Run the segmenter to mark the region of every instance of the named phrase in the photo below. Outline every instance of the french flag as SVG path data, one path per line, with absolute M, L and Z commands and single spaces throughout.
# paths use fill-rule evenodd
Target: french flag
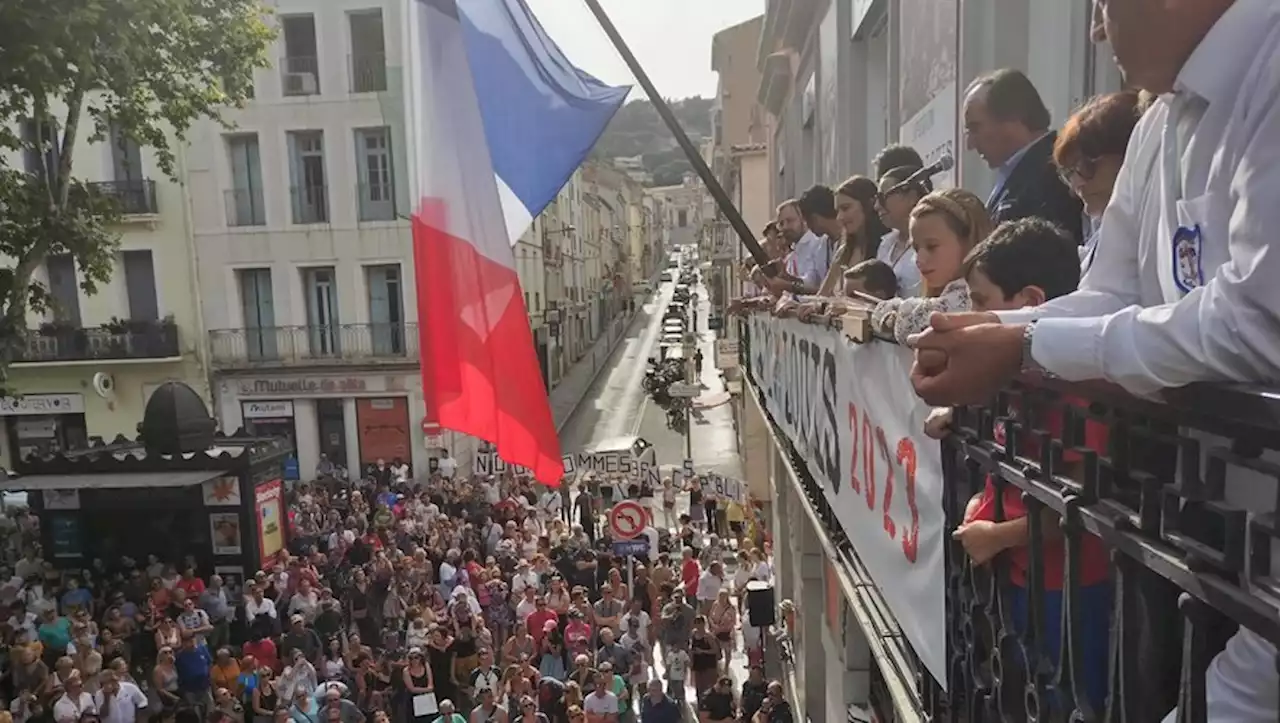
M 531 469 L 538 481 L 558 485 L 563 471 L 558 440 L 515 267 L 513 245 L 581 164 L 630 89 L 605 85 L 574 67 L 546 34 L 522 0 L 409 0 L 410 115 L 418 207 L 413 223 L 423 387 L 429 421 L 495 444 L 500 458 Z

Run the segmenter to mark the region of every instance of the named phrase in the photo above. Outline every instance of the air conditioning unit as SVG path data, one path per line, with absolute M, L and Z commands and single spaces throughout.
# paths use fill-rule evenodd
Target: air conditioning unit
M 284 73 L 284 92 L 289 95 L 311 95 L 318 93 L 318 81 L 315 73 L 304 72 Z

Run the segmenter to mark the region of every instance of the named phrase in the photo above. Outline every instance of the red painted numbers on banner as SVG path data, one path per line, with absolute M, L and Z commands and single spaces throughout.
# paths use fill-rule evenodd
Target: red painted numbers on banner
M 876 457 L 882 457 L 886 468 L 882 500 L 882 522 L 885 533 L 892 540 L 897 540 L 899 527 L 890 513 L 894 496 L 896 470 L 901 469 L 905 482 L 906 505 L 910 515 L 910 524 L 902 527 L 902 549 L 907 560 L 913 564 L 917 559 L 919 543 L 919 513 L 916 501 L 917 452 L 914 441 L 909 437 L 899 438 L 892 452 L 884 429 L 878 425 L 865 413 L 860 414 L 857 405 L 850 403 L 848 410 L 851 450 L 849 463 L 850 475 L 850 487 L 854 495 L 864 495 L 868 510 L 876 511 Z

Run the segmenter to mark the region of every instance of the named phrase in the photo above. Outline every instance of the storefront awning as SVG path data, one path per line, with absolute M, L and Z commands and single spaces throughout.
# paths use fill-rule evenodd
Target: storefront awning
M 192 471 L 125 473 L 56 475 L 33 475 L 11 478 L 0 483 L 0 492 L 52 490 L 117 489 L 188 487 L 226 475 L 227 471 L 200 470 Z

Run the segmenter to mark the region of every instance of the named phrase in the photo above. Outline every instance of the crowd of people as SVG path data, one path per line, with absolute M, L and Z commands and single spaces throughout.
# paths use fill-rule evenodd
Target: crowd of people
M 1101 216 L 1107 207 L 1129 139 L 1151 99 L 1133 90 L 1096 97 L 1080 108 L 1058 132 L 1049 128 L 1049 114 L 1031 81 L 1018 70 L 1002 70 L 978 79 L 969 88 L 964 112 L 969 145 L 998 173 L 998 184 L 986 200 L 963 188 L 933 189 L 919 153 L 907 146 L 886 147 L 875 160 L 875 180 L 855 175 L 834 189 L 819 185 L 780 205 L 761 242 L 774 268 L 750 267 L 751 290 L 734 307 L 805 319 L 862 312 L 876 335 L 905 345 L 932 326 L 938 313 L 1007 311 L 1037 305 L 1073 292 L 1094 259 Z M 986 564 L 1008 550 L 1017 624 L 1027 625 L 1027 519 L 1017 487 L 1005 487 L 1002 517 L 996 518 L 995 486 L 989 481 L 985 491 L 971 499 L 956 535 L 975 564 Z M 1044 544 L 1046 606 L 1042 636 L 1046 660 L 1058 661 L 1064 562 L 1062 539 Z M 1083 551 L 1081 600 L 1087 617 L 1107 618 L 1111 600 L 1106 551 L 1096 537 L 1086 535 Z M 1101 710 L 1107 690 L 1107 628 L 1095 626 L 1082 635 L 1086 691 L 1095 710 Z M 947 435 L 952 408 L 939 406 L 929 418 L 924 431 L 937 439 Z M 1105 430 L 1089 426 L 1087 444 L 1097 452 L 1106 453 Z M 1079 463 L 1079 453 L 1067 451 L 1064 465 Z M 1038 458 L 1036 448 L 1023 453 Z
M 781 686 L 764 678 L 760 633 L 746 628 L 752 671 L 735 682 L 730 662 L 745 625 L 737 595 L 749 581 L 772 579 L 768 543 L 734 525 L 715 535 L 723 520 L 695 478 L 654 490 L 655 503 L 664 549 L 630 560 L 614 555 L 602 516 L 610 502 L 641 490 L 615 480 L 584 480 L 570 495 L 515 475 L 466 478 L 451 469 L 419 484 L 376 473 L 353 485 L 334 477 L 296 486 L 287 493 L 290 536 L 288 550 L 243 581 L 225 580 L 189 556 L 152 555 L 145 560 L 95 560 L 86 571 L 63 571 L 42 558 L 34 516 L 21 516 L 20 558 L 6 565 L 0 597 L 9 610 L 0 627 L 5 645 L 0 689 L 6 700 L 0 723 L 135 723 L 141 720 L 252 723 L 459 723 L 675 723 L 685 718 L 686 686 L 706 722 L 790 723 Z M 696 490 L 698 519 L 672 513 L 681 487 Z

